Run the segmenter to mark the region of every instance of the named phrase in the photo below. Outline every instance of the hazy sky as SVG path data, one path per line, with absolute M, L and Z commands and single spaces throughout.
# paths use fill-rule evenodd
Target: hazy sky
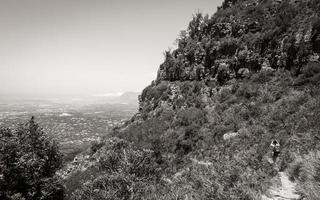
M 125 91 L 137 91 L 142 89 L 155 78 L 158 67 L 163 60 L 163 52 L 174 45 L 175 40 L 181 30 L 185 29 L 193 14 L 199 10 L 204 13 L 212 14 L 223 0 L 73 0 L 0 0 L 0 95 L 8 94 L 25 95 L 91 95 Z

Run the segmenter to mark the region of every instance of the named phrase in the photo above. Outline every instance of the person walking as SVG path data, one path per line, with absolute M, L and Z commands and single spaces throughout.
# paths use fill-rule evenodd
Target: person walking
M 277 140 L 273 140 L 270 145 L 272 149 L 272 158 L 274 163 L 275 163 L 280 154 L 280 144 Z

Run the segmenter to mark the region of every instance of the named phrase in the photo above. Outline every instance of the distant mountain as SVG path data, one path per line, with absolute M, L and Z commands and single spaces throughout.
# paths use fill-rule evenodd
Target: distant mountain
M 119 102 L 123 103 L 134 104 L 138 104 L 138 96 L 141 94 L 137 92 L 126 92 L 124 93 L 117 98 L 116 98 Z
M 123 93 L 118 93 L 114 95 L 106 96 L 101 96 L 100 99 L 101 100 L 105 101 L 107 103 L 114 103 L 127 104 L 138 105 L 138 96 L 141 94 L 137 92 L 125 92 Z

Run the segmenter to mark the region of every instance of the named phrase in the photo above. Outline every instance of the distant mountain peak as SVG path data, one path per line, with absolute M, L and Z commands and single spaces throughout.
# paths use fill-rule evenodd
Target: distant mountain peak
M 118 97 L 122 95 L 123 94 L 125 93 L 123 92 L 108 92 L 110 93 L 97 94 L 93 96 L 100 97 Z

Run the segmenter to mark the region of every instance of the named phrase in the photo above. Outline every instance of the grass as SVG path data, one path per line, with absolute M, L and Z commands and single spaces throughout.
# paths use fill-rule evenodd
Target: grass
M 297 182 L 298 190 L 304 198 L 304 199 L 309 200 L 315 200 L 320 199 L 320 151 L 313 151 L 309 153 L 301 156 L 297 155 L 294 162 L 290 165 L 289 169 L 290 179 L 295 181 Z

